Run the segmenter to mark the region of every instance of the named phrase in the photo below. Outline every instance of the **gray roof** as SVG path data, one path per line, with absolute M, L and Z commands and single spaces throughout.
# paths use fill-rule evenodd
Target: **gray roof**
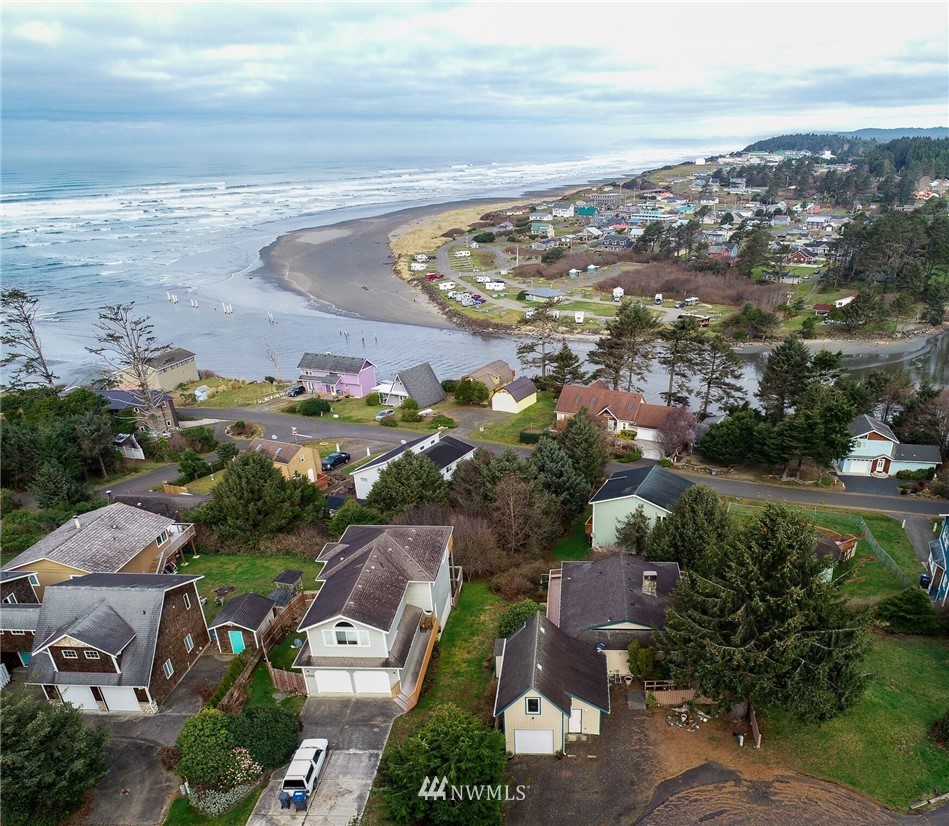
M 225 625 L 235 625 L 255 632 L 273 612 L 275 602 L 267 597 L 252 593 L 238 595 L 225 604 L 212 623 L 208 624 L 209 629 Z
M 570 637 L 587 639 L 611 649 L 625 648 L 633 638 L 642 639 L 642 631 L 624 630 L 609 630 L 609 626 L 627 623 L 658 629 L 663 628 L 666 606 L 680 576 L 678 564 L 674 562 L 651 562 L 626 554 L 620 554 L 593 561 L 562 563 L 560 627 Z M 646 571 L 657 573 L 657 594 L 653 597 L 642 590 L 643 576 Z
M 422 450 L 416 452 L 427 457 L 441 470 L 447 467 L 460 458 L 476 450 L 475 446 L 452 436 L 442 435 L 434 444 Z M 432 433 L 400 445 L 359 468 L 364 470 L 384 465 L 394 460 L 421 442 L 432 437 Z
M 935 445 L 898 444 L 894 450 L 892 456 L 893 460 L 922 462 L 927 463 L 940 464 L 942 460 L 940 449 Z
M 465 374 L 462 378 L 483 383 L 489 390 L 493 390 L 510 382 L 514 377 L 514 372 L 506 361 L 498 359 L 492 361 Z
M 88 573 L 117 572 L 163 532 L 175 524 L 174 520 L 139 508 L 118 502 L 78 516 L 79 528 L 75 527 L 75 521 L 71 519 L 7 563 L 5 569 L 20 568 L 42 559 L 47 559 Z
M 396 381 L 400 381 L 405 388 L 411 398 L 417 402 L 420 408 L 428 407 L 445 399 L 446 395 L 439 382 L 431 366 L 428 361 L 401 371 L 396 375 Z
M 58 684 L 94 684 L 141 687 L 149 685 L 165 593 L 171 589 L 187 586 L 192 589 L 201 576 L 146 574 L 97 573 L 56 584 L 46 589 L 36 633 L 34 652 L 67 633 L 107 653 L 122 652 L 122 672 L 117 674 L 56 672 L 49 656 L 35 656 L 31 659 L 28 682 Z
M 196 357 L 194 353 L 183 348 L 172 348 L 149 360 L 148 365 L 155 369 L 160 369 L 179 362 Z
M 304 369 L 324 371 L 328 373 L 347 374 L 357 375 L 366 366 L 374 366 L 373 363 L 363 357 L 343 356 L 330 353 L 321 354 L 305 353 L 298 364 L 298 369 Z
M 860 414 L 850 423 L 850 434 L 855 437 L 871 432 L 876 432 L 888 439 L 894 442 L 899 443 L 898 439 L 889 426 L 880 420 L 865 414 Z
M 12 630 L 35 631 L 38 624 L 42 605 L 38 603 L 1 603 L 0 608 L 0 630 Z
M 303 574 L 302 570 L 292 569 L 284 569 L 273 581 L 275 584 L 296 585 L 302 582 Z
M 537 393 L 537 389 L 532 380 L 524 376 L 516 378 L 501 389 L 507 392 L 516 401 L 521 401 L 527 398 L 531 395 Z
M 104 390 L 95 392 L 108 401 L 110 411 L 122 411 L 130 409 L 140 409 L 144 407 L 145 403 L 142 393 L 137 391 L 115 390 Z M 161 405 L 171 401 L 171 397 L 165 394 L 157 392 L 152 392 L 152 402 L 157 405 Z
M 175 520 L 179 520 L 183 512 L 196 508 L 208 502 L 212 497 L 208 494 L 173 494 L 149 492 L 143 493 L 112 494 L 111 501 L 118 502 Z
M 571 698 L 575 697 L 609 713 L 610 703 L 606 657 L 597 650 L 594 643 L 573 639 L 538 612 L 506 640 L 493 715 L 498 716 L 526 692 L 533 689 L 543 695 L 566 715 L 571 713 Z
M 635 468 L 618 472 L 605 481 L 589 502 L 593 503 L 628 497 L 636 496 L 667 511 L 672 511 L 685 491 L 692 487 L 694 483 L 657 465 Z
M 317 558 L 325 563 L 318 577 L 324 583 L 300 624 L 302 630 L 337 616 L 342 616 L 386 631 L 390 629 L 409 582 L 434 582 L 452 534 L 452 527 L 428 526 L 378 526 L 350 525 L 338 541 L 326 544 Z

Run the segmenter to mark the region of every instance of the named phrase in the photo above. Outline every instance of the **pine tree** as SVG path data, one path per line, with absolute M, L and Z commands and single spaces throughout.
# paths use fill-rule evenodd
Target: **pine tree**
M 439 469 L 426 455 L 412 451 L 406 451 L 401 457 L 392 462 L 380 472 L 379 477 L 366 498 L 366 504 L 384 515 L 389 516 L 404 510 L 431 502 L 442 504 L 447 504 L 449 488 L 448 482 L 443 478 Z
M 744 391 L 738 382 L 742 375 L 742 365 L 733 348 L 720 333 L 704 339 L 703 345 L 696 354 L 695 365 L 695 375 L 701 399 L 701 407 L 697 415 L 698 420 L 704 419 L 709 413 L 710 404 L 713 403 L 722 409 L 735 406 L 743 401 L 745 397 Z
M 586 480 L 575 468 L 570 458 L 557 441 L 549 437 L 543 437 L 527 462 L 536 469 L 538 480 L 545 491 L 558 502 L 560 518 L 565 523 L 572 522 L 584 509 L 588 501 L 590 487 Z
M 655 356 L 655 342 L 659 334 L 660 324 L 655 314 L 644 305 L 626 298 L 620 305 L 617 315 L 606 324 L 606 334 L 599 338 L 594 349 L 588 354 L 587 359 L 590 363 L 598 366 L 597 375 L 604 378 L 613 390 L 623 389 L 628 392 L 634 390 L 637 382 L 642 382 L 650 369 L 650 365 Z
M 21 290 L 13 288 L 0 291 L 0 343 L 4 351 L 0 367 L 17 366 L 8 376 L 8 388 L 13 389 L 22 389 L 33 386 L 55 387 L 57 380 L 43 354 L 42 346 L 36 327 L 36 311 L 39 301 Z
M 648 559 L 662 561 L 675 561 L 684 569 L 705 569 L 717 558 L 722 548 L 730 539 L 733 528 L 725 505 L 714 490 L 704 485 L 695 485 L 684 492 L 670 515 L 660 523 L 662 528 L 654 531 L 646 544 L 645 555 Z
M 771 421 L 780 421 L 797 402 L 810 380 L 811 357 L 807 348 L 799 338 L 789 335 L 782 343 L 776 346 L 768 356 L 759 386 L 757 394 L 766 415 Z
M 581 367 L 583 360 L 575 354 L 564 339 L 562 342 L 560 350 L 556 352 L 552 358 L 548 375 L 548 389 L 554 393 L 559 394 L 564 385 L 581 385 L 585 383 L 588 377 L 587 373 L 583 371 Z
M 616 532 L 616 543 L 630 554 L 643 554 L 650 534 L 650 521 L 641 505 L 621 519 Z
M 747 700 L 762 708 L 781 708 L 806 721 L 830 719 L 849 708 L 864 690 L 869 676 L 863 672 L 863 659 L 870 645 L 865 619 L 851 608 L 841 592 L 841 581 L 822 583 L 823 564 L 816 558 L 813 526 L 784 506 L 767 505 L 763 513 L 740 527 L 718 555 L 714 567 L 685 575 L 675 590 L 658 643 L 675 680 L 682 685 L 694 684 L 704 695 L 728 707 Z
M 44 509 L 56 507 L 70 502 L 71 480 L 61 465 L 54 461 L 48 461 L 40 466 L 31 483 L 31 490 L 40 508 Z
M 210 522 L 216 526 L 223 537 L 253 543 L 260 537 L 286 530 L 299 518 L 295 491 L 266 457 L 257 452 L 244 452 L 230 463 L 220 482 L 213 489 L 209 512 Z
M 699 354 L 704 345 L 702 332 L 697 318 L 684 317 L 679 319 L 673 324 L 665 325 L 658 334 L 665 346 L 659 350 L 658 361 L 669 373 L 668 389 L 660 394 L 668 407 L 688 405 L 690 395 L 691 380 L 697 368 Z
M 535 309 L 531 318 L 524 317 L 518 322 L 519 326 L 527 328 L 526 341 L 517 347 L 517 355 L 520 361 L 525 367 L 537 370 L 542 383 L 546 377 L 551 359 L 551 349 L 560 325 L 559 318 L 554 316 L 557 300 L 552 298 L 545 301 Z
M 605 434 L 601 427 L 594 421 L 585 407 L 581 407 L 575 415 L 569 419 L 558 441 L 560 446 L 570 459 L 574 467 L 584 479 L 590 488 L 601 475 L 608 458 L 608 448 Z

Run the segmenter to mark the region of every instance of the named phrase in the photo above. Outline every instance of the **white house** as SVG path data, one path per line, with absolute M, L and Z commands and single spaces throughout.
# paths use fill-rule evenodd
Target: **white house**
M 936 445 L 924 445 L 902 444 L 890 428 L 879 420 L 861 413 L 850 425 L 850 432 L 853 437 L 852 446 L 848 455 L 837 462 L 841 474 L 853 474 L 894 476 L 901 470 L 915 471 L 936 468 L 941 462 L 940 450 Z
M 573 202 L 565 204 L 555 204 L 552 209 L 552 214 L 553 218 L 569 219 L 574 217 L 574 205 Z
M 552 299 L 558 302 L 563 301 L 566 297 L 564 292 L 556 289 L 544 287 L 538 287 L 527 290 L 526 300 L 530 301 L 543 302 Z
M 439 526 L 378 526 L 350 525 L 338 541 L 326 544 L 317 559 L 325 563 L 318 577 L 323 585 L 300 623 L 299 631 L 307 637 L 292 667 L 302 670 L 308 695 L 341 695 L 363 697 L 388 697 L 407 710 L 417 699 L 434 644 L 450 614 L 461 583 L 461 569 L 451 566 L 452 528 Z
M 462 249 L 453 251 L 454 257 L 459 258 L 470 257 L 471 255 L 470 250 L 460 250 Z
M 444 435 L 440 430 L 401 445 L 377 457 L 353 472 L 357 500 L 364 500 L 378 480 L 382 471 L 408 451 L 424 455 L 432 461 L 446 480 L 450 480 L 459 463 L 473 456 L 475 449 L 473 445 L 449 435 Z

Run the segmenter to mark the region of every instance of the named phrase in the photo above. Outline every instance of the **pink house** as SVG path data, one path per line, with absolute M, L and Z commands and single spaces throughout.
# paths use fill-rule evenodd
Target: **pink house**
M 299 382 L 305 386 L 307 392 L 325 394 L 336 397 L 365 397 L 376 383 L 374 364 L 363 357 L 340 356 L 329 353 L 323 354 L 305 353 L 297 366 L 300 371 Z

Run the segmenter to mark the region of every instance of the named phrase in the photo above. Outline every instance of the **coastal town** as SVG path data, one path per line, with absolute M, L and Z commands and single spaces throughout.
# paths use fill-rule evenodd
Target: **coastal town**
M 21 822 L 80 823 L 183 824 L 315 825 L 440 823 L 697 823 L 712 807 L 733 822 L 896 823 L 909 813 L 938 823 L 949 795 L 949 657 L 949 388 L 892 368 L 858 376 L 849 371 L 843 348 L 945 336 L 949 270 L 949 139 L 909 138 L 882 143 L 824 135 L 793 135 L 631 177 L 566 189 L 555 197 L 451 208 L 391 232 L 386 276 L 462 329 L 517 339 L 517 360 L 471 358 L 455 375 L 440 375 L 426 352 L 385 352 L 341 334 L 337 352 L 268 353 L 274 374 L 230 379 L 207 369 L 185 330 L 174 342 L 160 340 L 134 301 L 101 308 L 90 348 L 103 369 L 93 382 L 65 383 L 45 357 L 36 327 L 41 300 L 15 288 L 1 294 L 6 380 L 0 399 L 3 472 L 0 625 L 4 784 L 17 772 Z M 752 343 L 768 351 L 756 387 L 744 388 L 736 348 Z M 46 799 L 40 787 L 66 764 L 79 767 Z M 48 731 L 57 731 L 64 763 L 42 756 Z M 652 397 L 641 388 L 647 372 L 659 371 L 664 389 Z M 323 229 L 312 254 L 343 237 Z M 436 814 L 447 799 L 461 815 L 447 822 Z

